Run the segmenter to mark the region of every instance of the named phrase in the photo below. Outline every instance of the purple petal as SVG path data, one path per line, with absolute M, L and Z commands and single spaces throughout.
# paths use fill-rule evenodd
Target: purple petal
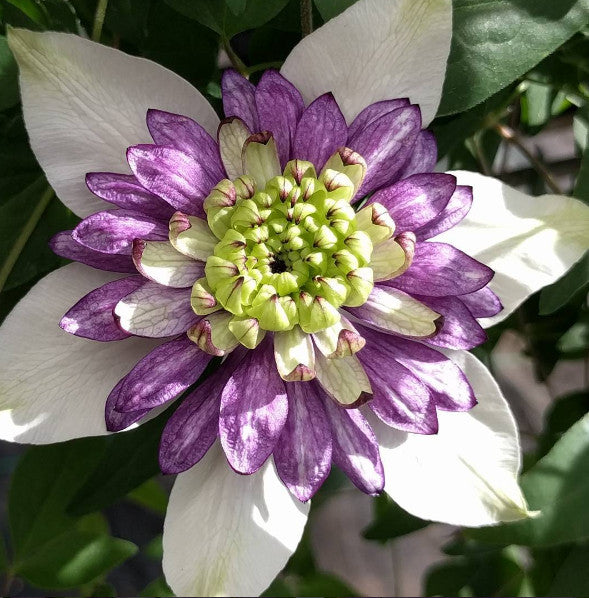
M 475 318 L 491 317 L 499 313 L 504 308 L 498 296 L 488 287 L 485 287 L 469 294 L 461 295 L 459 298 L 466 306 Z
M 437 297 L 442 297 L 454 295 L 462 295 L 474 292 L 486 286 L 493 276 L 494 271 L 451 245 L 444 243 L 428 242 L 416 243 L 413 260 L 408 270 L 390 282 L 394 287 L 409 293 Z
M 168 474 L 184 472 L 191 467 L 201 459 L 212 445 L 218 436 L 220 403 L 221 393 L 227 381 L 231 368 L 228 360 L 214 373 L 185 398 L 181 405 L 169 419 L 163 431 L 160 444 L 159 461 L 162 472 Z
M 232 69 L 224 70 L 221 83 L 224 112 L 226 117 L 238 117 L 245 123 L 252 132 L 260 132 L 260 128 L 255 98 L 255 86 L 236 71 Z
M 370 407 L 380 419 L 388 425 L 404 431 L 422 434 L 435 434 L 438 430 L 438 424 L 434 401 L 427 387 L 409 370 L 383 351 L 380 345 L 373 343 L 368 343 L 357 355 L 369 376 L 373 392 L 373 398 L 369 403 Z
M 127 150 L 127 159 L 131 169 L 139 181 L 145 188 L 159 196 L 175 208 L 187 214 L 204 217 L 203 201 L 218 181 L 207 172 L 206 168 L 193 157 L 173 147 L 152 145 L 139 145 L 131 147 Z
M 121 299 L 115 306 L 114 314 L 118 324 L 122 329 L 134 335 L 152 338 L 160 338 L 173 336 L 186 331 L 201 319 L 192 309 L 190 300 L 191 288 L 180 288 L 166 287 L 157 283 L 147 280 L 144 284 Z
M 196 159 L 216 182 L 226 177 L 225 169 L 222 164 L 217 143 L 202 126 L 188 117 L 150 108 L 147 113 L 147 123 L 150 133 L 156 144 L 173 146 Z
M 426 343 L 437 347 L 457 349 L 471 349 L 487 341 L 487 334 L 461 300 L 457 297 L 434 297 L 414 295 L 417 299 L 444 317 L 443 324 L 440 330 L 433 336 L 425 340 Z
M 391 186 L 378 191 L 371 197 L 370 201 L 380 203 L 388 210 L 396 225 L 397 234 L 403 232 L 417 230 L 437 217 L 444 210 L 456 188 L 456 179 L 452 175 L 440 173 L 430 173 L 428 174 L 417 174 L 402 180 Z
M 430 131 L 423 130 L 419 133 L 411 155 L 399 176 L 400 180 L 418 173 L 430 173 L 434 171 L 437 160 L 437 143 L 435 137 Z
M 105 418 L 107 431 L 116 432 L 124 430 L 145 416 L 151 409 L 143 409 L 122 413 L 115 410 L 115 406 L 125 381 L 125 377 L 117 383 L 107 399 L 105 407 Z
M 60 322 L 60 327 L 67 332 L 82 337 L 98 341 L 114 341 L 126 338 L 130 335 L 121 329 L 117 324 L 113 314 L 114 308 L 120 299 L 132 292 L 144 283 L 144 279 L 140 276 L 131 276 L 108 283 L 96 289 L 85 296 L 66 313 Z
M 125 413 L 133 411 L 150 409 L 163 404 L 174 398 L 198 380 L 210 360 L 211 356 L 203 352 L 190 340 L 185 335 L 157 347 L 146 356 L 124 377 L 115 404 L 115 409 L 120 412 Z M 115 393 L 115 388 L 111 394 Z
M 363 109 L 353 121 L 349 128 L 348 135 L 348 139 L 353 139 L 359 135 L 366 127 L 383 116 L 399 108 L 411 106 L 408 98 L 398 98 L 400 99 L 385 100 L 374 103 Z
M 285 424 L 288 411 L 288 403 L 285 386 L 276 369 L 271 339 L 266 339 L 254 350 L 250 350 L 229 379 L 222 393 L 219 427 L 221 442 L 230 465 L 238 472 L 249 474 L 257 470 L 265 461 L 272 452 Z
M 170 219 L 175 210 L 166 202 L 141 186 L 134 175 L 103 172 L 93 172 L 86 175 L 86 183 L 91 192 L 103 199 L 123 209 L 132 210 L 166 221 Z
M 300 92 L 286 79 L 275 70 L 268 70 L 262 76 L 255 92 L 255 98 L 261 129 L 271 132 L 276 142 L 282 168 L 290 158 L 292 146 L 298 122 L 304 110 L 304 103 Z
M 296 129 L 293 146 L 293 156 L 298 159 L 310 161 L 315 167 L 318 173 L 323 167 L 328 158 L 339 148 L 345 145 L 347 138 L 347 127 L 345 119 L 336 101 L 331 93 L 327 93 L 314 100 L 304 111 Z
M 82 220 L 72 232 L 73 239 L 85 246 L 96 251 L 107 253 L 131 255 L 133 240 L 138 237 L 147 240 L 166 240 L 169 236 L 167 223 L 149 216 L 144 215 L 139 212 L 128 210 L 116 209 L 96 213 Z
M 436 217 L 413 232 L 414 232 L 419 239 L 429 239 L 453 227 L 457 224 L 466 216 L 470 209 L 473 201 L 472 187 L 458 185 L 452 195 L 446 206 Z
M 466 411 L 473 407 L 476 403 L 474 392 L 466 377 L 457 365 L 441 353 L 420 343 L 381 333 L 362 327 L 362 334 L 371 345 L 380 347 L 388 354 L 416 375 L 429 389 L 437 408 L 449 411 Z
M 323 405 L 313 385 L 308 382 L 289 382 L 286 386 L 288 397 L 288 415 L 286 423 L 274 451 L 274 458 L 278 475 L 291 492 L 300 500 L 304 502 L 310 499 L 319 488 L 329 473 L 331 465 L 332 446 L 330 425 Z M 328 397 L 325 402 L 332 402 Z
M 85 264 L 91 267 L 107 271 L 127 273 L 136 273 L 137 271 L 130 255 L 102 253 L 89 248 L 82 245 L 72 238 L 73 231 L 64 231 L 56 234 L 50 241 L 49 244 L 53 252 L 64 258 L 80 262 Z
M 419 108 L 415 105 L 403 108 L 398 108 L 374 121 L 367 126 L 354 137 L 349 139 L 348 146 L 364 158 L 368 166 L 365 179 L 358 193 L 359 198 L 386 184 L 394 182 L 410 155 L 421 127 L 421 117 Z
M 345 409 L 337 405 L 332 401 L 326 398 L 325 403 L 331 424 L 333 439 L 333 462 L 342 469 L 359 489 L 369 494 L 376 494 L 382 491 L 384 486 L 384 474 L 379 452 L 378 442 L 369 424 L 358 409 Z

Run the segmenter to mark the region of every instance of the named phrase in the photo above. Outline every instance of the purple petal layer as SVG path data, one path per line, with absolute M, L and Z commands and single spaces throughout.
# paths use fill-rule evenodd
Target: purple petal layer
M 105 253 L 124 254 L 131 255 L 133 240 L 138 237 L 147 240 L 166 240 L 168 236 L 168 225 L 164 222 L 136 211 L 116 209 L 96 213 L 82 220 L 73 231 L 72 236 L 77 242 L 93 250 Z
M 348 144 L 350 148 L 357 152 L 365 159 L 368 166 L 366 176 L 357 196 L 361 197 L 386 184 L 390 184 L 396 180 L 399 173 L 409 158 L 421 127 L 421 115 L 418 106 L 411 106 L 403 108 L 398 108 L 374 121 L 357 134 L 354 138 L 350 138 Z
M 112 391 L 107 399 L 105 407 L 105 418 L 107 431 L 116 432 L 124 430 L 145 416 L 151 409 L 143 409 L 122 413 L 115 410 L 115 406 L 126 378 L 122 378 Z
M 276 142 L 278 154 L 283 168 L 290 157 L 297 124 L 304 110 L 304 103 L 300 92 L 286 79 L 275 70 L 268 70 L 262 76 L 255 92 L 255 98 L 259 119 L 259 125 L 262 130 L 271 132 Z
M 114 341 L 126 338 L 130 335 L 121 329 L 117 324 L 113 314 L 114 308 L 120 299 L 137 289 L 146 281 L 140 276 L 131 276 L 108 283 L 96 289 L 84 297 L 65 314 L 60 323 L 62 329 L 74 335 L 98 341 Z
M 159 346 L 142 359 L 123 379 L 115 405 L 117 411 L 125 413 L 133 411 L 150 409 L 163 404 L 172 399 L 192 385 L 200 376 L 210 360 L 211 356 L 203 352 L 190 340 L 185 335 Z M 114 388 L 111 394 L 116 393 Z
M 86 183 L 91 192 L 103 199 L 123 209 L 132 210 L 163 220 L 168 221 L 175 211 L 170 205 L 159 197 L 148 191 L 140 185 L 134 175 L 103 172 L 94 172 L 86 174 Z
M 219 427 L 221 442 L 230 465 L 238 472 L 248 474 L 252 473 L 260 467 L 272 452 L 285 424 L 288 411 L 288 403 L 285 386 L 276 369 L 271 339 L 267 339 L 254 351 L 249 351 L 241 363 L 230 377 L 222 393 Z
M 147 114 L 147 123 L 150 133 L 156 144 L 173 146 L 196 159 L 208 173 L 210 177 L 217 182 L 226 177 L 225 169 L 222 164 L 217 143 L 205 129 L 196 122 L 188 117 L 150 108 Z
M 422 130 L 418 135 L 414 148 L 410 157 L 399 176 L 401 180 L 414 174 L 423 173 L 430 173 L 434 171 L 437 160 L 437 143 L 435 137 L 430 131 Z
M 368 344 L 379 347 L 394 359 L 407 368 L 427 386 L 433 398 L 438 409 L 453 411 L 463 411 L 468 410 L 476 404 L 474 392 L 466 377 L 457 365 L 441 353 L 420 343 L 381 333 L 361 326 L 361 333 L 366 339 Z
M 330 424 L 322 401 L 317 394 L 313 385 L 308 382 L 289 382 L 286 386 L 288 397 L 288 415 L 286 423 L 274 451 L 274 458 L 278 475 L 291 492 L 301 501 L 308 501 L 319 488 L 329 473 L 331 465 L 332 444 Z M 331 402 L 328 397 L 325 402 Z
M 255 86 L 236 71 L 232 69 L 228 69 L 223 73 L 221 85 L 224 112 L 226 117 L 238 117 L 245 123 L 252 132 L 260 132 L 260 127 L 256 105 L 255 94 Z
M 433 219 L 416 230 L 413 231 L 416 235 L 418 239 L 429 239 L 445 231 L 450 229 L 460 222 L 468 213 L 472 205 L 473 198 L 472 191 L 472 187 L 458 185 L 452 195 L 445 208 Z
M 400 98 L 398 99 L 380 101 L 370 105 L 360 112 L 353 121 L 348 130 L 348 139 L 353 139 L 369 125 L 383 116 L 399 108 L 411 106 L 408 98 Z
M 498 296 L 488 287 L 485 287 L 472 293 L 460 296 L 459 298 L 466 306 L 475 318 L 491 317 L 499 313 L 504 308 Z
M 487 334 L 461 300 L 457 297 L 434 297 L 414 295 L 417 299 L 444 317 L 443 325 L 436 335 L 425 340 L 427 344 L 443 348 L 462 349 L 471 349 L 487 341 Z
M 126 273 L 136 273 L 137 271 L 130 255 L 116 254 L 109 254 L 96 251 L 82 245 L 72 238 L 73 231 L 63 231 L 58 233 L 50 240 L 49 244 L 53 252 L 61 257 L 83 263 L 91 267 L 107 271 Z
M 391 186 L 376 192 L 371 198 L 370 202 L 379 202 L 388 210 L 396 225 L 396 233 L 418 230 L 438 216 L 448 203 L 456 188 L 456 180 L 454 176 L 441 173 L 430 173 L 428 174 L 417 174 L 402 180 Z
M 357 354 L 365 369 L 368 374 L 373 391 L 373 399 L 369 402 L 369 406 L 382 421 L 391 426 L 404 431 L 422 434 L 435 434 L 438 429 L 438 424 L 434 401 L 427 387 L 408 369 L 383 352 L 382 347 L 377 344 L 368 344 Z
M 181 405 L 169 419 L 163 431 L 160 444 L 159 459 L 161 471 L 167 474 L 179 473 L 190 468 L 202 458 L 214 442 L 218 435 L 220 403 L 221 394 L 229 375 L 229 365 L 226 361 L 221 368 L 213 374 L 184 399 Z
M 331 93 L 327 93 L 314 100 L 304 111 L 296 129 L 293 146 L 293 156 L 298 159 L 310 161 L 315 167 L 318 173 L 323 167 L 328 158 L 339 148 L 345 145 L 348 131 L 345 119 L 335 99 Z
M 134 335 L 155 338 L 174 336 L 187 330 L 202 318 L 192 311 L 190 300 L 191 289 L 166 287 L 157 283 L 147 280 L 143 285 L 120 300 L 115 307 L 115 318 L 122 329 Z
M 414 257 L 409 269 L 391 282 L 394 287 L 409 293 L 437 297 L 442 297 L 452 295 L 462 295 L 474 292 L 487 285 L 494 275 L 494 271 L 451 245 L 445 243 L 424 242 L 416 244 Z
M 359 489 L 369 494 L 376 494 L 382 491 L 384 486 L 384 474 L 379 452 L 378 442 L 369 424 L 358 409 L 343 409 L 327 398 L 325 404 L 331 424 L 333 439 L 333 462 L 342 469 Z
M 193 157 L 173 147 L 152 145 L 139 145 L 131 147 L 127 150 L 127 159 L 131 169 L 139 181 L 145 188 L 159 196 L 175 208 L 187 214 L 204 217 L 203 200 L 218 181 L 207 172 L 206 168 Z

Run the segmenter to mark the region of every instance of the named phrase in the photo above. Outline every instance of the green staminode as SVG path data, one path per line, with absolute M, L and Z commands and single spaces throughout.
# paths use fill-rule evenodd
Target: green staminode
M 298 324 L 305 333 L 314 333 L 325 329 L 340 321 L 339 306 L 358 306 L 365 302 L 373 286 L 372 271 L 369 267 L 373 246 L 370 236 L 358 227 L 356 213 L 350 204 L 355 188 L 353 171 L 346 174 L 337 163 L 332 169 L 329 162 L 318 177 L 312 163 L 294 160 L 287 164 L 282 176 L 272 177 L 263 188 L 257 188 L 253 177 L 243 176 L 233 181 L 222 180 L 204 202 L 209 227 L 219 240 L 206 262 L 205 277 L 194 284 L 191 306 L 198 315 L 210 314 L 212 304 L 216 302 L 233 315 L 231 329 L 247 328 L 246 322 L 254 318 L 258 321 L 260 329 L 268 331 L 288 331 Z

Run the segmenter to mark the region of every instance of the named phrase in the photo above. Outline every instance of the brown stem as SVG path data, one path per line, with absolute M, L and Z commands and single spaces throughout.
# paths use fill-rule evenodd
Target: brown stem
M 303 38 L 313 32 L 312 0 L 301 0 L 300 4 L 301 26 Z
M 502 124 L 498 124 L 494 127 L 500 136 L 515 147 L 527 158 L 530 163 L 543 179 L 548 187 L 555 193 L 559 194 L 563 194 L 563 190 L 559 186 L 552 175 L 541 160 L 540 160 L 525 147 L 522 140 L 517 131 L 506 125 Z

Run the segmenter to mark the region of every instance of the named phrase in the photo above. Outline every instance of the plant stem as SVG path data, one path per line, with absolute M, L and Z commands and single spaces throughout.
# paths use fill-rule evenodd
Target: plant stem
M 283 65 L 282 61 L 273 61 L 271 62 L 260 63 L 250 67 L 246 67 L 245 72 L 247 76 L 257 72 L 269 69 L 279 69 Z
M 313 21 L 312 4 L 312 0 L 301 0 L 300 3 L 301 27 L 303 38 L 313 32 Z
M 523 154 L 538 173 L 543 179 L 548 187 L 556 194 L 563 194 L 563 190 L 559 186 L 552 175 L 548 170 L 542 161 L 532 154 L 525 146 L 517 131 L 506 125 L 502 124 L 497 124 L 495 128 L 499 135 L 508 142 L 512 144 Z
M 92 40 L 96 42 L 100 42 L 101 35 L 107 9 L 108 4 L 108 0 L 98 0 L 97 6 L 94 19 L 92 33 Z
M 24 226 L 0 268 L 0 291 L 2 290 L 19 257 L 27 242 L 42 216 L 54 195 L 53 189 L 49 187 L 42 196 Z
M 235 52 L 231 46 L 230 42 L 227 38 L 223 38 L 223 46 L 231 62 L 235 69 L 247 78 L 249 74 L 248 68 Z

